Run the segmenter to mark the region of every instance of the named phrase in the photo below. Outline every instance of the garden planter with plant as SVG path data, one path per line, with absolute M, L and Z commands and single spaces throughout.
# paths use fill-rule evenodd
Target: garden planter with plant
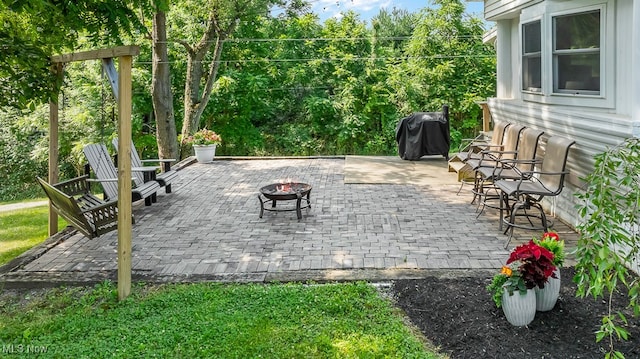
M 528 243 L 514 248 L 501 272 L 494 277 L 491 284 L 486 289 L 492 293 L 492 297 L 497 307 L 502 308 L 507 320 L 514 326 L 525 326 L 532 322 L 535 317 L 536 309 L 536 303 L 535 288 L 544 288 L 549 278 L 555 276 L 556 267 L 553 263 L 554 254 L 547 249 L 537 244 L 533 240 Z
M 202 129 L 185 139 L 184 142 L 191 145 L 193 147 L 197 161 L 203 163 L 211 162 L 214 158 L 217 145 L 221 143 L 222 140 L 220 135 L 211 130 L 206 129 Z
M 550 251 L 553 255 L 553 265 L 557 267 L 553 275 L 547 279 L 548 281 L 543 288 L 535 287 L 536 301 L 536 305 L 537 311 L 548 311 L 554 308 L 559 295 L 561 284 L 560 268 L 563 266 L 565 257 L 564 246 L 564 241 L 560 239 L 557 233 L 553 232 L 545 232 L 541 239 L 534 239 L 534 243 Z

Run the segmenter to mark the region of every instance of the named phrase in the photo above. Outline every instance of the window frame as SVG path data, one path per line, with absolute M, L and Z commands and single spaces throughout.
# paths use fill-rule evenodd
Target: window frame
M 520 25 L 521 31 L 521 40 L 522 44 L 521 49 L 522 49 L 521 54 L 522 71 L 521 84 L 520 88 L 522 91 L 534 93 L 542 93 L 543 71 L 542 40 L 542 36 L 543 22 L 541 18 L 537 18 L 527 22 L 525 22 Z M 526 74 L 525 73 L 525 59 L 530 60 L 530 59 L 538 58 L 540 63 L 540 87 L 524 87 L 526 86 L 524 78 Z M 539 28 L 540 32 L 538 36 L 540 40 L 539 49 L 538 51 L 527 52 L 525 48 L 525 37 L 527 34 L 525 30 L 525 26 L 534 24 L 538 23 Z
M 614 89 L 615 77 L 615 55 L 609 50 L 613 48 L 615 28 L 613 0 L 607 1 L 598 0 L 581 2 L 580 6 L 576 6 L 573 2 L 563 2 L 547 1 L 531 7 L 522 12 L 518 23 L 519 39 L 519 53 L 520 69 L 519 90 L 521 98 L 525 101 L 548 104 L 589 107 L 613 108 L 615 103 Z M 596 10 L 600 11 L 600 90 L 598 94 L 593 91 L 553 91 L 557 80 L 554 50 L 555 45 L 554 22 L 554 17 L 591 12 Z M 523 26 L 538 20 L 541 22 L 541 37 L 542 41 L 541 56 L 542 60 L 541 91 L 533 91 L 523 88 L 523 53 L 523 34 Z M 543 41 L 549 38 L 553 41 Z
M 559 89 L 559 82 L 560 77 L 559 72 L 559 57 L 564 55 L 597 54 L 599 57 L 599 73 L 603 74 L 603 60 L 602 49 L 604 41 L 603 30 L 603 14 L 599 7 L 588 11 L 576 12 L 571 12 L 567 14 L 552 14 L 551 19 L 552 49 L 551 48 L 552 66 L 552 90 L 553 94 L 589 95 L 595 96 L 599 96 L 603 87 L 603 79 L 601 75 L 599 78 L 598 91 L 581 89 L 570 90 L 572 89 Z M 597 50 L 591 49 L 564 49 L 558 50 L 556 47 L 557 43 L 556 28 L 556 19 L 560 17 L 575 16 L 599 11 L 600 21 L 599 32 L 600 38 Z

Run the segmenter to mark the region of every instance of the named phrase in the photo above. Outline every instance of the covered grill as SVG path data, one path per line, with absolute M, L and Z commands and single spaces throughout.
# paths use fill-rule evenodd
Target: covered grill
M 405 160 L 417 160 L 426 155 L 443 155 L 448 161 L 448 155 L 450 144 L 449 114 L 447 105 L 443 105 L 442 112 L 416 112 L 407 117 L 403 118 L 398 124 L 396 130 L 396 140 L 398 144 L 398 148 L 399 156 Z

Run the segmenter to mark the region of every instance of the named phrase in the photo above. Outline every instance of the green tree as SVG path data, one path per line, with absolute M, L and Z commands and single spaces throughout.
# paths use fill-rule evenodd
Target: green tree
M 380 12 L 368 26 L 354 12 L 321 24 L 317 15 L 309 13 L 304 1 L 291 1 L 279 12 L 269 12 L 278 1 L 265 0 L 248 2 L 185 0 L 170 2 L 158 0 L 145 3 L 141 13 L 151 32 L 144 29 L 113 37 L 119 41 L 140 44 L 141 52 L 134 62 L 133 120 L 134 140 L 144 156 L 155 156 L 176 158 L 178 128 L 211 128 L 221 133 L 224 140 L 218 153 L 240 155 L 391 154 L 395 152 L 395 126 L 401 118 L 415 111 L 439 111 L 443 103 L 450 103 L 453 116 L 452 137 L 464 130 L 463 126 L 477 127 L 480 109 L 473 101 L 493 95 L 495 63 L 493 49 L 481 43 L 482 24 L 479 20 L 465 17 L 460 2 L 440 1 L 435 8 L 416 13 L 397 10 Z M 67 65 L 61 116 L 61 158 L 65 174 L 71 175 L 80 166 L 82 145 L 91 141 L 109 141 L 115 130 L 111 119 L 115 103 L 96 63 Z M 46 143 L 42 137 L 46 130 L 47 108 L 36 107 L 42 119 L 24 119 L 29 113 L 7 112 L 2 121 L 21 124 L 0 135 L 33 139 L 34 157 L 16 159 L 34 168 L 46 168 Z M 35 13 L 30 7 L 50 2 L 41 0 L 19 9 L 1 9 L 0 14 L 18 21 L 20 13 L 30 19 L 21 27 L 34 33 L 15 35 L 37 40 L 35 20 L 28 17 Z M 83 40 L 89 30 L 79 30 L 72 34 L 82 41 L 66 41 L 64 46 L 54 42 L 56 48 L 78 48 L 102 46 L 112 40 L 102 31 L 90 41 Z M 48 55 L 59 50 L 45 50 L 43 57 L 43 78 L 49 75 Z M 14 140 L 6 140 L 7 153 L 23 152 Z M 195 50 L 201 45 L 209 49 L 201 59 Z M 219 38 L 215 25 L 220 28 L 234 30 Z M 71 26 L 56 26 L 62 37 Z M 184 125 L 187 118 L 194 120 L 195 126 Z M 215 34 L 206 42 L 207 28 Z M 137 3 L 128 0 L 128 9 L 134 9 Z M 236 5 L 247 3 L 241 12 Z
M 640 253 L 639 229 L 640 217 L 640 139 L 630 138 L 618 146 L 595 157 L 594 172 L 585 178 L 585 189 L 576 196 L 582 201 L 577 211 L 584 222 L 578 226 L 580 236 L 577 246 L 576 258 L 578 258 L 574 280 L 578 286 L 576 293 L 578 297 L 592 296 L 596 299 L 603 298 L 608 301 L 608 313 L 603 316 L 600 328 L 596 333 L 596 342 L 606 339 L 609 349 L 604 358 L 624 358 L 623 354 L 615 349 L 616 341 L 629 339 L 629 334 L 625 327 L 629 321 L 619 308 L 615 308 L 612 299 L 613 294 L 621 287 L 627 289 L 629 301 L 628 307 L 632 309 L 634 316 L 640 316 L 640 279 L 629 269 L 633 264 L 638 271 L 638 260 Z
M 406 63 L 400 64 L 393 74 L 393 83 L 396 103 L 400 109 L 413 109 L 438 110 L 444 103 L 449 104 L 454 133 L 465 128 L 478 128 L 481 110 L 475 102 L 495 95 L 495 50 L 491 45 L 483 44 L 482 39 L 484 28 L 481 20 L 464 14 L 465 5 L 459 0 L 433 0 L 433 7 L 423 9 L 417 25 L 407 48 L 409 59 Z
M 3 25 L 0 29 L 0 89 L 4 95 L 0 99 L 0 107 L 9 106 L 17 108 L 24 108 L 28 106 L 33 110 L 37 104 L 47 102 L 58 90 L 61 84 L 50 71 L 50 56 L 56 53 L 78 48 L 82 39 L 90 44 L 120 44 L 121 35 L 144 28 L 133 10 L 147 3 L 142 0 L 111 1 L 91 0 L 79 2 L 72 0 L 42 0 L 22 1 L 0 0 L 0 21 Z
M 181 17 L 176 15 L 174 19 L 178 26 L 174 26 L 174 33 L 180 37 L 176 41 L 185 48 L 187 63 L 187 69 L 184 90 L 184 118 L 182 124 L 181 137 L 185 138 L 195 132 L 199 127 L 201 116 L 209 101 L 217 76 L 224 41 L 233 33 L 240 22 L 259 18 L 268 12 L 269 8 L 274 5 L 284 5 L 284 1 L 278 0 L 247 0 L 239 1 L 219 0 L 207 2 L 183 0 L 181 4 Z M 194 16 L 199 19 L 201 31 L 197 31 L 198 27 L 194 26 L 185 27 L 190 33 L 183 32 L 178 29 L 186 29 L 178 24 L 196 24 L 190 19 L 186 19 Z
M 153 16 L 151 37 L 152 41 L 152 56 L 151 95 L 156 123 L 158 155 L 161 159 L 173 158 L 178 159 L 180 154 L 177 143 L 177 131 L 171 83 L 171 71 L 168 52 L 169 45 L 167 40 L 167 22 L 166 13 L 170 4 L 162 2 L 156 2 Z

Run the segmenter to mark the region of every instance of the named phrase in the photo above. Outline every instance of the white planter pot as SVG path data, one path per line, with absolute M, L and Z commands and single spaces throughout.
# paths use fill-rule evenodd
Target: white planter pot
M 502 308 L 506 318 L 509 323 L 515 326 L 524 326 L 530 324 L 535 317 L 536 311 L 536 298 L 535 291 L 532 289 L 527 290 L 527 293 L 523 295 L 517 290 L 510 296 L 506 288 L 503 288 Z
M 216 145 L 193 145 L 194 150 L 197 161 L 201 163 L 205 163 L 212 162 L 214 157 L 215 157 Z
M 553 309 L 557 301 L 559 294 L 561 282 L 560 277 L 560 271 L 558 267 L 555 272 L 554 272 L 557 278 L 549 278 L 543 289 L 535 288 L 536 296 L 536 303 L 537 311 L 548 311 Z

